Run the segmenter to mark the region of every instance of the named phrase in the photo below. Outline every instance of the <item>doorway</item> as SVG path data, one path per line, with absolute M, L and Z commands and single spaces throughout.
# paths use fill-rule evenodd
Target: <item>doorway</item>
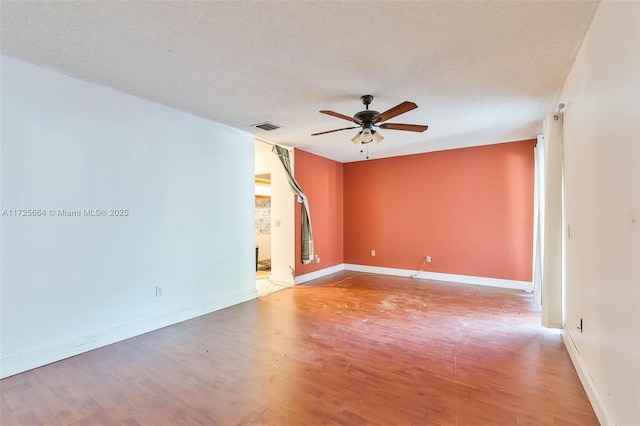
M 272 145 L 267 143 L 255 140 L 255 168 L 254 172 L 256 186 L 256 288 L 258 297 L 294 285 L 294 266 L 295 248 L 294 243 L 295 235 L 294 231 L 295 217 L 295 199 L 288 182 L 285 171 L 277 156 L 272 151 Z
M 271 271 L 271 176 L 269 173 L 261 174 L 255 176 L 255 227 L 256 249 L 256 280 L 269 279 Z

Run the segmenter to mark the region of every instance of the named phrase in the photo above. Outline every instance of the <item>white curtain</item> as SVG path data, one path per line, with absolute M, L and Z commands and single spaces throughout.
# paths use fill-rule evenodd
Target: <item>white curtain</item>
M 542 279 L 542 325 L 551 328 L 562 328 L 563 254 L 563 117 L 563 113 L 550 113 L 544 122 L 544 163 L 543 168 L 544 198 L 540 205 L 544 204 L 544 209 L 541 209 L 542 218 L 539 222 L 541 226 L 540 246 Z
M 534 149 L 534 219 L 533 242 L 534 240 L 533 255 L 533 286 L 534 300 L 537 305 L 541 307 L 542 301 L 542 249 L 544 245 L 543 239 L 545 198 L 544 183 L 544 136 L 540 134 L 537 138 L 537 143 Z

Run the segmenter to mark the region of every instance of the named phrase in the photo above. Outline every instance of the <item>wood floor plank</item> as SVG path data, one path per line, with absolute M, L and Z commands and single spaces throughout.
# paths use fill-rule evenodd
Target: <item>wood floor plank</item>
M 104 424 L 133 425 L 299 425 L 306 424 L 353 425 L 443 425 L 471 424 L 538 425 L 546 424 L 597 425 L 597 420 L 557 331 L 540 328 L 540 313 L 529 294 L 519 291 L 374 275 L 343 272 L 301 285 L 2 380 L 0 390 L 3 425 L 89 425 Z

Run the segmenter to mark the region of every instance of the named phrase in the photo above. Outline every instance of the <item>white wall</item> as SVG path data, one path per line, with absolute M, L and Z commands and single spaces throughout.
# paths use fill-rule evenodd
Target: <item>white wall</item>
M 255 175 L 271 173 L 271 268 L 270 279 L 275 282 L 286 285 L 291 285 L 295 282 L 291 269 L 294 265 L 295 249 L 294 243 L 295 233 L 295 198 L 290 188 L 282 165 L 276 155 L 271 152 L 272 146 L 261 142 L 255 141 Z M 292 166 L 294 163 L 294 152 L 290 151 Z
M 267 259 L 271 259 L 271 234 L 255 234 L 256 244 L 259 248 L 259 260 Z
M 640 150 L 640 2 L 606 2 L 601 3 L 565 84 L 560 100 L 567 105 L 564 118 L 566 217 L 571 233 L 566 242 L 566 304 L 565 329 L 576 347 L 576 360 L 601 421 L 605 424 L 640 425 Z M 576 329 L 583 318 L 583 333 Z
M 129 209 L 127 217 L 1 217 L 1 332 L 2 376 L 10 375 L 255 297 L 254 264 L 253 136 L 247 133 L 3 56 L 2 60 L 1 209 Z M 155 285 L 163 286 L 163 296 L 155 297 Z

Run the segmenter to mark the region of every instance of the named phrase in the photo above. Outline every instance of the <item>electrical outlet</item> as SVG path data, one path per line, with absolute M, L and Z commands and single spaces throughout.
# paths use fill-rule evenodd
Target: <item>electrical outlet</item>
M 162 296 L 163 292 L 163 290 L 161 286 L 156 286 L 156 297 L 158 297 Z
M 432 257 L 430 256 L 426 256 L 426 260 L 428 264 L 429 263 L 432 261 Z
M 377 250 L 373 249 L 371 251 L 371 256 L 376 256 L 376 251 Z
M 318 255 L 315 255 L 315 257 L 316 263 L 320 263 L 320 259 Z

